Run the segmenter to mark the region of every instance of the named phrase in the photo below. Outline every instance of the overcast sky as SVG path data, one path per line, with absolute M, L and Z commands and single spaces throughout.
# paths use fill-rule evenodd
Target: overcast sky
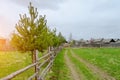
M 63 33 L 62 34 L 67 38 L 68 38 L 71 32 L 73 37 L 73 38 L 78 40 L 82 38 L 86 39 L 95 38 L 120 38 L 120 0 L 0 0 L 0 36 L 8 37 L 15 29 L 15 24 L 18 22 L 19 18 L 19 14 L 29 13 L 28 12 L 28 5 L 30 1 L 32 2 L 34 6 L 38 8 L 40 16 L 41 15 L 46 15 L 47 20 L 48 22 L 48 26 L 51 28 L 56 28 L 58 32 L 59 31 Z

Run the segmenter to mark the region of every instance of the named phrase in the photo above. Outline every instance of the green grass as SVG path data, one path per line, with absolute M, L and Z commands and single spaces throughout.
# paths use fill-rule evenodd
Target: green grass
M 94 64 L 105 71 L 109 74 L 114 77 L 118 80 L 120 80 L 120 74 L 119 76 L 120 72 L 120 49 L 118 48 L 83 48 L 79 49 L 73 49 L 74 52 L 81 57 L 86 60 L 87 60 L 93 64 Z
M 68 68 L 65 63 L 64 56 L 65 50 L 63 50 L 59 53 L 58 54 L 55 59 L 53 64 L 52 71 L 49 75 L 52 76 L 47 80 L 71 80 L 70 77 L 70 73 L 68 69 Z
M 79 49 L 72 49 L 77 55 L 91 63 L 97 66 L 103 70 L 105 71 L 112 76 L 116 78 L 116 80 L 120 80 L 120 49 L 118 48 L 81 48 Z M 23 54 L 25 53 L 15 52 L 0 52 L 0 78 L 1 78 L 10 74 L 11 73 L 16 71 L 27 66 L 27 65 L 31 64 L 31 56 L 29 54 L 31 53 Z M 58 53 L 58 54 L 55 59 L 53 65 L 52 70 L 51 70 L 49 75 L 49 79 L 46 80 L 72 80 L 70 79 L 71 77 L 70 72 L 66 64 L 65 63 L 64 57 L 65 49 Z M 73 57 L 72 56 L 68 50 L 68 55 L 70 59 L 75 65 L 78 72 L 83 74 L 85 78 L 84 80 L 97 80 L 97 77 L 94 75 L 93 75 L 92 71 L 91 71 L 82 63 Z M 30 76 L 33 74 L 33 67 L 25 72 L 14 78 L 13 80 L 25 80 Z M 40 55 L 38 56 L 43 56 L 41 55 Z
M 31 62 L 31 58 L 29 54 L 31 53 L 27 53 L 13 52 L 0 52 L 0 78 L 4 77 L 12 73 L 13 72 L 14 72 L 25 67 L 30 64 L 31 64 L 32 60 Z M 13 80 L 26 80 L 27 77 L 33 74 L 33 69 L 29 69 L 31 70 L 28 70 L 25 72 L 14 78 Z
M 26 53 L 22 53 L 15 51 L 17 52 L 0 52 L 0 78 L 2 78 L 12 73 L 25 67 L 31 64 L 32 62 L 30 54 L 30 52 Z M 54 68 L 52 68 L 53 72 L 52 70 L 52 74 L 50 74 L 50 80 L 70 80 L 68 73 L 69 73 L 69 72 L 64 62 L 64 49 L 63 51 L 59 53 L 54 62 L 54 65 L 53 63 Z M 12 79 L 13 80 L 27 80 L 27 78 L 31 76 L 34 72 L 34 68 L 30 68 L 32 69 L 29 69 L 21 74 Z M 39 57 L 44 56 L 41 54 L 39 54 Z M 42 61 L 44 61 L 43 59 Z M 65 74 L 67 75 L 64 75 Z
M 68 55 L 70 59 L 75 66 L 75 67 L 78 72 L 78 73 L 82 75 L 84 79 L 82 80 L 98 80 L 97 76 L 92 73 L 90 69 L 88 69 L 88 67 L 82 63 L 77 59 L 72 56 L 70 51 L 68 51 Z

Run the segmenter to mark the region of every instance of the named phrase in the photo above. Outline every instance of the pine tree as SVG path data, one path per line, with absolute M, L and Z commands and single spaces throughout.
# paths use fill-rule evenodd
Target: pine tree
M 61 45 L 63 43 L 67 42 L 65 38 L 64 37 L 60 31 L 58 35 L 59 41 L 59 45 Z
M 60 35 L 59 38 L 56 34 L 56 29 L 52 30 L 50 30 L 47 26 L 47 20 L 45 18 L 47 17 L 45 16 L 40 15 L 39 17 L 38 13 L 37 8 L 34 8 L 30 2 L 30 5 L 28 7 L 29 12 L 29 16 L 26 15 L 28 14 L 21 15 L 20 13 L 20 19 L 16 25 L 15 28 L 16 26 L 16 33 L 15 31 L 12 35 L 11 42 L 14 46 L 15 47 L 19 50 L 22 51 L 31 51 L 32 53 L 32 62 L 35 63 L 36 61 L 36 56 L 35 58 L 36 52 L 34 51 L 39 50 L 41 52 L 42 52 L 50 46 L 55 46 L 53 47 L 59 46 Z
M 40 15 L 39 17 L 38 13 L 37 8 L 34 8 L 30 2 L 29 8 L 28 6 L 29 12 L 29 16 L 25 15 L 27 14 L 21 15 L 20 13 L 20 20 L 18 22 L 15 27 L 16 27 L 16 33 L 15 31 L 12 35 L 11 42 L 14 46 L 15 47 L 19 50 L 22 51 L 31 51 L 32 53 L 32 61 L 34 64 L 35 60 L 35 50 L 40 50 L 38 51 L 42 52 L 49 47 L 50 43 L 49 44 L 50 40 L 49 42 L 50 39 L 48 39 L 49 37 L 49 31 L 50 31 L 47 26 L 47 19 L 46 21 L 45 16 Z
M 37 49 L 42 52 L 42 51 L 48 47 L 48 44 L 44 44 L 45 41 L 46 43 L 46 39 L 48 35 L 47 21 L 45 20 L 45 16 L 38 16 L 38 12 L 36 7 L 35 9 L 31 4 L 31 2 L 29 6 L 28 9 L 29 7 L 29 12 L 30 16 L 26 16 L 26 14 L 22 15 L 20 15 L 20 19 L 16 25 L 16 27 L 17 33 L 13 33 L 12 40 L 12 42 L 14 45 L 18 50 L 27 51 L 32 51 L 36 49 Z
M 48 38 L 50 38 L 50 31 L 47 26 L 47 19 L 46 21 L 45 16 L 40 15 L 39 17 L 38 13 L 37 8 L 34 8 L 30 2 L 29 8 L 28 6 L 29 12 L 29 16 L 26 15 L 28 14 L 21 15 L 20 13 L 20 19 L 16 25 L 15 28 L 16 26 L 16 33 L 15 31 L 12 35 L 11 42 L 14 46 L 15 47 L 19 50 L 22 51 L 31 51 L 32 53 L 32 62 L 35 63 L 36 61 L 36 56 L 35 58 L 36 52 L 34 51 L 39 50 L 41 52 L 42 52 L 49 47 L 51 41 L 49 40 L 52 40 Z

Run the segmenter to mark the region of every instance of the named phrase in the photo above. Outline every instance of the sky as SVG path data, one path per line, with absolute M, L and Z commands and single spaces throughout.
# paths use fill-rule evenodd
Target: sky
M 82 39 L 81 38 L 85 39 L 98 38 L 120 38 L 120 0 L 0 0 L 0 36 L 7 37 L 9 37 L 11 34 L 15 29 L 15 25 L 18 21 L 20 18 L 19 19 L 19 14 L 29 13 L 28 12 L 28 8 L 29 2 L 33 2 L 32 3 L 34 7 L 38 8 L 39 15 L 46 15 L 47 23 L 48 26 L 53 29 L 56 28 L 58 32 L 61 32 L 65 37 L 65 38 L 69 39 L 70 34 L 72 34 L 72 38 L 78 40 Z

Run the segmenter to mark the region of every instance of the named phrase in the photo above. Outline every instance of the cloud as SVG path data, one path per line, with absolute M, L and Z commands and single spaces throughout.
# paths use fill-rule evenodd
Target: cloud
M 29 3 L 29 2 L 33 2 L 31 3 L 36 7 L 40 9 L 48 9 L 55 10 L 59 9 L 61 3 L 65 2 L 67 0 L 12 0 L 13 2 L 19 5 L 27 7 Z
M 13 19 L 15 23 L 17 19 L 18 21 L 18 17 L 17 17 L 19 13 L 26 13 L 29 2 L 32 2 L 34 6 L 38 8 L 40 12 L 40 14 L 45 14 L 48 21 L 48 25 L 51 29 L 52 28 L 56 27 L 58 31 L 62 32 L 66 37 L 69 37 L 69 34 L 72 33 L 74 38 L 77 39 L 83 38 L 88 39 L 92 38 L 90 37 L 97 38 L 102 38 L 113 37 L 120 38 L 120 16 L 120 1 L 118 0 L 1 0 L 0 6 L 1 10 L 0 15 L 5 15 L 6 17 L 10 16 L 9 21 L 5 22 L 4 20 L 5 23 L 0 23 L 1 24 L 5 24 L 12 20 Z M 2 21 L 2 18 L 1 19 Z
M 9 20 L 9 19 L 5 17 L 0 15 L 0 36 L 8 37 L 10 33 L 14 30 L 14 28 L 10 26 L 14 26 L 13 22 Z
M 102 14 L 106 14 L 104 15 L 109 14 L 107 15 L 111 14 L 113 15 L 114 14 L 119 13 L 120 15 L 119 7 L 120 9 L 120 4 L 119 6 L 120 2 L 119 0 L 107 0 L 103 1 L 99 0 L 100 1 L 97 1 L 95 5 L 94 3 L 91 11 L 94 13 L 99 14 L 97 13 Z
M 72 33 L 74 38 L 77 39 L 83 38 L 87 39 L 94 38 L 105 38 L 114 37 L 118 38 L 120 37 L 119 33 L 120 35 L 119 29 L 120 31 L 120 15 L 119 17 L 120 11 L 120 1 L 118 0 L 73 0 L 69 0 L 69 1 L 61 7 L 63 8 L 57 11 L 52 14 L 51 15 L 48 11 L 49 14 L 48 15 L 46 11 L 46 13 L 48 18 L 51 23 L 49 24 L 54 24 L 57 29 L 63 33 L 64 33 L 65 36 L 69 36 L 70 33 Z

